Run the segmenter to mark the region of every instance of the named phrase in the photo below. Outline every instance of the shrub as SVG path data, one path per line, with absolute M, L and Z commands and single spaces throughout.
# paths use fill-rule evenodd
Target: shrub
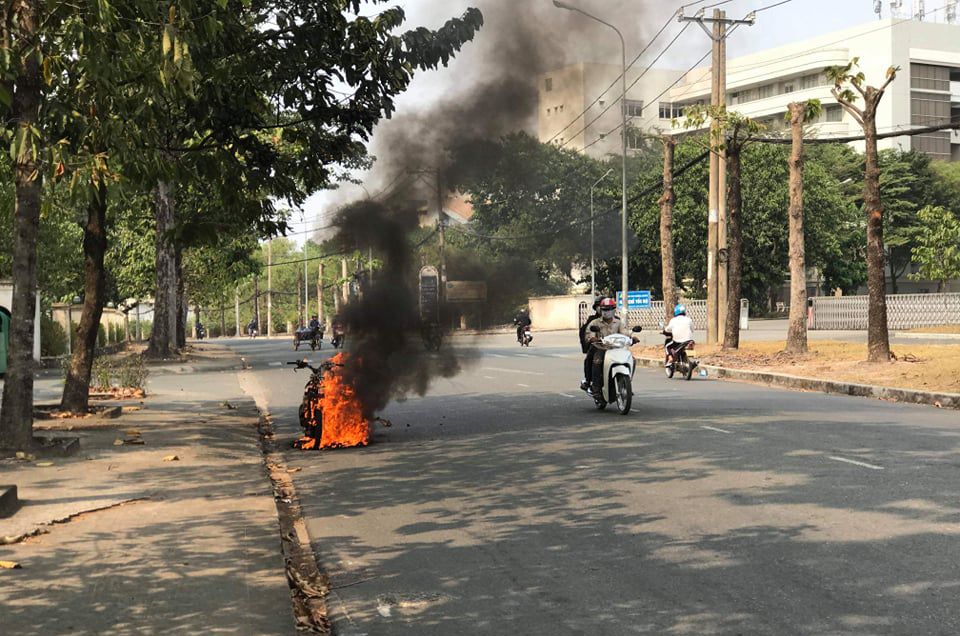
M 67 346 L 66 332 L 60 324 L 45 314 L 41 314 L 41 356 L 60 356 L 66 354 Z
M 105 328 L 103 324 L 99 324 L 97 328 L 97 347 L 103 348 L 106 344 L 106 332 Z
M 126 388 L 132 388 L 144 390 L 146 382 L 149 372 L 143 361 L 142 355 L 133 355 L 122 359 L 116 367 L 117 378 L 119 386 Z
M 91 386 L 98 389 L 107 390 L 113 386 L 113 382 L 114 366 L 111 360 L 106 356 L 98 356 L 94 358 L 91 373 Z

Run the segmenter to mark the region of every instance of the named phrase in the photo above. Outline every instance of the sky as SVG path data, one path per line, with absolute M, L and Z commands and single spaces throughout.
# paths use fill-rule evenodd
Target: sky
M 293 212 L 290 238 L 299 243 L 311 235 L 310 230 L 327 225 L 337 205 L 378 192 L 393 178 L 388 167 L 398 143 L 398 131 L 424 126 L 429 129 L 432 122 L 462 117 L 466 125 L 478 114 L 462 112 L 463 107 L 483 98 L 489 100 L 490 86 L 509 84 L 508 79 L 533 86 L 536 73 L 581 61 L 620 64 L 620 41 L 606 28 L 574 12 L 555 7 L 550 0 L 396 0 L 386 5 L 400 5 L 407 12 L 403 30 L 424 26 L 434 29 L 474 5 L 484 13 L 484 25 L 448 66 L 417 74 L 406 93 L 397 98 L 397 112 L 376 128 L 369 148 L 380 160 L 369 174 L 358 175 L 365 189 L 346 183 L 336 190 L 318 193 L 309 198 L 301 210 Z M 726 11 L 728 18 L 743 18 L 752 10 L 757 10 L 756 23 L 732 33 L 727 45 L 728 59 L 842 29 L 878 20 L 874 0 L 670 0 L 564 0 L 617 26 L 623 34 L 628 62 L 649 44 L 649 48 L 636 64 L 647 66 L 684 27 L 673 16 L 682 5 L 686 16 L 705 6 L 711 15 L 713 6 Z M 700 29 L 692 25 L 668 49 L 654 66 L 686 70 L 710 49 L 710 41 Z M 943 22 L 945 0 L 925 0 L 926 20 Z M 915 12 L 920 0 L 902 0 L 898 18 Z M 881 19 L 891 17 L 891 1 L 883 0 Z M 502 121 L 487 121 L 491 131 L 502 129 Z M 385 5 L 367 5 L 370 16 Z M 487 104 L 487 110 L 494 110 L 497 104 Z

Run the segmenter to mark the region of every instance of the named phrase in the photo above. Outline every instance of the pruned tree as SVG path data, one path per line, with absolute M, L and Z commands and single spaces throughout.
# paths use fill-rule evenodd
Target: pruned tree
M 728 234 L 727 239 L 727 311 L 723 344 L 723 349 L 735 349 L 739 347 L 740 303 L 743 255 L 742 188 L 741 168 L 743 151 L 764 129 L 763 125 L 735 111 L 729 111 L 723 106 L 707 106 L 697 105 L 686 109 L 685 128 L 702 129 L 710 118 L 720 124 L 711 128 L 708 143 L 709 150 L 715 153 L 726 152 L 728 186 L 727 209 Z
M 865 143 L 864 208 L 866 217 L 868 310 L 868 361 L 874 362 L 889 361 L 890 353 L 887 319 L 883 232 L 883 206 L 880 194 L 876 120 L 877 109 L 886 89 L 895 78 L 899 67 L 889 67 L 883 84 L 878 88 L 864 84 L 865 78 L 863 71 L 854 71 L 860 60 L 856 57 L 845 66 L 833 66 L 826 69 L 827 76 L 834 84 L 831 93 L 838 102 L 863 129 Z M 862 108 L 854 105 L 859 96 L 864 102 Z
M 810 100 L 805 102 L 790 102 L 786 116 L 791 126 L 791 152 L 787 162 L 790 168 L 789 187 L 790 202 L 789 209 L 790 304 L 789 321 L 785 350 L 790 353 L 807 353 L 806 302 L 806 266 L 803 224 L 803 129 L 804 123 L 819 115 L 822 109 L 819 100 Z
M 676 139 L 669 135 L 664 135 L 662 139 L 664 155 L 663 168 L 663 193 L 659 200 L 660 206 L 660 240 L 663 296 L 665 319 L 669 320 L 672 316 L 673 309 L 677 302 L 676 281 L 673 241 L 673 208 L 676 198 L 673 185 L 673 176 Z

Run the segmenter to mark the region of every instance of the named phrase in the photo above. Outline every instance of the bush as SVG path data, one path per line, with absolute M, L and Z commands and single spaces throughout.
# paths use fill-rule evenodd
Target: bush
M 105 328 L 103 324 L 99 324 L 97 328 L 97 347 L 103 348 L 106 344 L 106 332 Z
M 121 360 L 115 369 L 120 387 L 140 389 L 145 390 L 146 379 L 150 373 L 144 364 L 142 356 L 138 355 L 132 355 Z
M 41 314 L 41 356 L 60 356 L 66 354 L 67 346 L 66 332 L 60 324 L 45 314 Z
M 112 379 L 114 371 L 114 367 L 110 359 L 106 356 L 98 356 L 94 358 L 91 373 L 91 386 L 96 389 L 109 390 L 113 385 Z

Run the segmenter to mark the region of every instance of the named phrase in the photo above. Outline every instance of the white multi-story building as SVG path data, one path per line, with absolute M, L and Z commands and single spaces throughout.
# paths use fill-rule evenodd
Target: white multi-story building
M 764 123 L 773 131 L 784 126 L 783 114 L 789 102 L 818 98 L 824 111 L 816 125 L 818 137 L 861 135 L 860 127 L 840 106 L 830 93 L 831 85 L 824 72 L 825 67 L 846 65 L 857 57 L 867 85 L 878 86 L 884 82 L 888 67 L 900 67 L 896 80 L 889 86 L 877 112 L 877 131 L 883 133 L 960 120 L 960 25 L 916 20 L 888 19 L 727 60 L 727 107 Z M 620 97 L 619 67 L 613 65 L 579 64 L 542 75 L 540 79 L 539 139 L 598 156 L 620 153 L 621 113 L 617 105 L 603 111 Z M 670 131 L 672 119 L 682 119 L 685 106 L 695 103 L 710 103 L 710 66 L 683 73 L 653 69 L 627 91 L 628 146 L 635 147 L 637 132 Z M 937 159 L 960 160 L 960 132 L 950 130 L 921 135 L 892 137 L 881 141 L 880 148 L 902 147 L 918 149 Z M 626 83 L 631 84 L 641 70 L 631 68 Z M 590 102 L 612 83 L 616 84 L 594 103 Z

